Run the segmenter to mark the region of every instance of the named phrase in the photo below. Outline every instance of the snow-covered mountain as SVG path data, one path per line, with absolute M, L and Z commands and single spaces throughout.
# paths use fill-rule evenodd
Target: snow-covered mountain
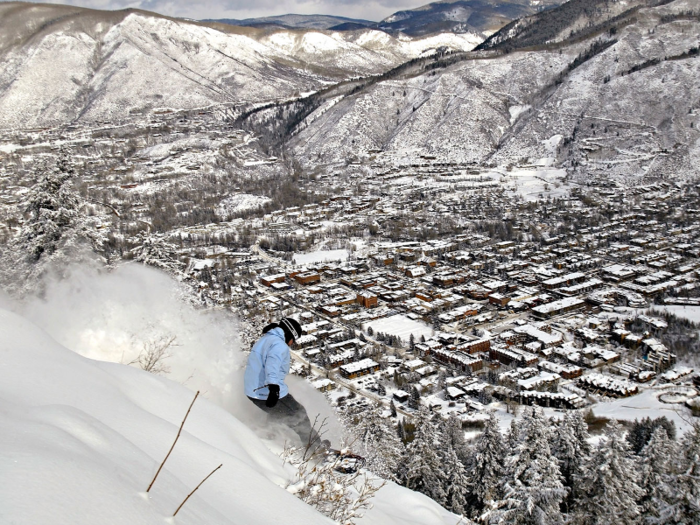
M 280 26 L 289 28 L 308 29 L 353 30 L 363 27 L 378 29 L 393 34 L 401 33 L 413 36 L 426 36 L 447 32 L 460 33 L 491 34 L 515 19 L 522 18 L 542 10 L 562 4 L 562 0 L 446 0 L 428 4 L 414 9 L 399 11 L 378 22 L 325 15 L 301 15 L 293 14 L 246 19 L 242 20 L 232 19 L 209 20 L 233 25 L 257 27 L 269 27 Z
M 562 4 L 562 0 L 507 0 L 503 1 L 487 0 L 447 0 L 432 3 L 410 10 L 399 11 L 382 20 L 377 27 L 389 32 L 402 32 L 409 35 L 424 35 L 447 31 L 458 32 L 492 33 L 512 21 L 532 14 L 544 9 Z
M 261 27 L 262 26 L 280 26 L 289 28 L 304 29 L 333 29 L 338 26 L 346 24 L 350 24 L 354 26 L 374 26 L 376 23 L 372 21 L 327 15 L 310 15 L 288 14 L 283 15 L 244 19 L 213 19 L 204 21 L 225 23 L 230 25 Z
M 268 525 L 272 523 L 318 525 L 334 523 L 284 489 L 294 474 L 245 424 L 217 405 L 201 397 L 194 403 L 180 438 L 149 493 L 145 491 L 174 440 L 194 393 L 178 383 L 125 365 L 89 360 L 56 343 L 50 336 L 19 315 L 0 309 L 0 456 L 0 513 L 3 523 L 51 523 L 57 525 L 92 525 L 99 523 L 138 525 L 155 523 Z M 390 483 L 375 495 L 373 507 L 357 522 L 378 525 L 451 525 L 460 520 L 426 497 Z M 185 504 L 173 520 L 172 515 L 184 499 L 216 466 L 222 465 Z
M 381 73 L 407 60 L 429 53 L 439 46 L 447 46 L 457 50 L 471 49 L 483 39 L 474 35 L 447 35 L 424 39 L 397 39 L 379 31 L 339 32 L 282 30 L 274 32 L 216 24 L 210 26 L 132 10 L 104 12 L 64 6 L 41 5 L 9 2 L 0 5 L 0 127 L 41 127 L 80 121 L 117 121 L 158 109 L 187 109 L 218 105 L 236 105 L 283 99 L 302 92 L 313 91 L 348 77 Z
M 644 7 L 652 2 L 627 3 L 637 8 L 576 33 L 580 21 L 572 19 L 569 31 L 557 24 L 557 32 L 568 37 L 564 40 L 506 51 L 491 50 L 438 60 L 427 60 L 366 85 L 362 91 L 331 99 L 309 116 L 291 143 L 300 163 L 342 163 L 369 156 L 369 151 L 383 151 L 383 159 L 414 159 L 421 155 L 434 155 L 447 161 L 507 164 L 549 163 L 626 176 L 652 174 L 657 176 L 697 174 L 700 157 L 698 134 L 700 103 L 700 65 L 697 36 L 700 32 L 700 15 L 693 1 L 678 0 L 655 7 Z M 545 19 L 551 11 L 539 15 Z

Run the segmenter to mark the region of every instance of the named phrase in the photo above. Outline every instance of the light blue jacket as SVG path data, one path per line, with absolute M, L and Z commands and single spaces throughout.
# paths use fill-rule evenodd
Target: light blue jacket
M 267 399 L 270 390 L 264 385 L 275 384 L 280 385 L 280 398 L 285 397 L 289 391 L 284 380 L 289 371 L 290 363 L 290 350 L 284 339 L 284 331 L 280 328 L 274 328 L 265 334 L 255 343 L 248 358 L 244 379 L 245 394 L 250 397 L 263 400 Z

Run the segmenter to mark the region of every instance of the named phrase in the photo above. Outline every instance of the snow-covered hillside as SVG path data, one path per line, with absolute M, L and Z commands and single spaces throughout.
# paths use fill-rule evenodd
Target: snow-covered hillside
M 282 53 L 315 65 L 322 65 L 330 70 L 338 68 L 347 71 L 375 73 L 389 69 L 410 59 L 431 54 L 441 47 L 457 51 L 469 51 L 481 42 L 482 38 L 472 33 L 459 34 L 443 33 L 423 38 L 393 37 L 384 32 L 370 29 L 364 29 L 352 32 L 290 31 L 278 31 L 262 38 L 261 41 Z
M 562 0 L 541 0 L 537 1 L 527 0 L 444 0 L 431 3 L 409 10 L 398 11 L 381 21 L 377 26 L 388 31 L 400 31 L 412 35 L 418 35 L 446 31 L 452 31 L 456 33 L 470 31 L 481 34 L 487 34 L 499 29 L 512 20 L 532 14 L 543 8 L 549 8 L 560 4 Z
M 259 524 L 282 523 L 305 525 L 334 523 L 283 489 L 294 473 L 247 425 L 205 397 L 218 398 L 215 392 L 203 392 L 192 408 L 179 441 L 149 494 L 146 489 L 173 441 L 195 393 L 176 382 L 126 365 L 90 360 L 62 346 L 31 322 L 3 308 L 0 312 L 0 468 L 0 521 L 7 523 L 73 525 L 104 523 L 136 525 L 159 522 L 213 525 L 231 523 Z M 407 524 L 454 524 L 458 519 L 424 496 L 390 484 L 378 492 L 374 506 L 359 523 L 390 525 Z M 174 520 L 171 516 L 188 494 L 219 464 L 223 465 L 184 505 Z M 106 305 L 105 315 L 115 309 Z
M 584 165 L 589 170 L 606 170 L 621 176 L 670 173 L 695 174 L 700 156 L 697 114 L 700 109 L 700 61 L 697 56 L 700 21 L 697 15 L 683 15 L 693 9 L 691 1 L 677 0 L 665 6 L 641 10 L 617 29 L 547 49 L 530 49 L 504 54 L 475 54 L 451 66 L 417 71 L 381 81 L 317 111 L 323 116 L 310 115 L 307 126 L 292 142 L 300 163 L 344 163 L 378 149 L 385 152 L 384 158 L 404 159 L 431 154 L 448 161 L 511 164 L 555 164 L 574 167 Z
M 397 39 L 378 31 L 338 32 L 283 30 L 270 34 L 260 30 L 171 19 L 140 11 L 101 12 L 63 6 L 38 6 L 34 4 L 5 3 L 0 5 L 0 115 L 0 127 L 42 127 L 77 121 L 88 122 L 121 120 L 163 109 L 183 110 L 224 104 L 235 105 L 282 99 L 317 89 L 347 77 L 381 73 L 405 61 L 444 46 L 457 50 L 470 50 L 483 39 L 474 35 L 441 35 L 423 40 Z
M 204 399 L 197 400 L 178 444 L 149 494 L 145 491 L 173 441 L 194 393 L 175 383 L 127 366 L 88 360 L 64 348 L 27 321 L 4 310 L 0 312 L 2 427 L 0 442 L 0 493 L 3 521 L 20 523 L 91 524 L 102 522 L 144 524 L 170 517 L 191 490 L 220 463 L 224 465 L 179 512 L 178 523 L 278 523 L 319 524 L 331 523 L 278 486 L 290 475 L 247 427 L 220 408 Z

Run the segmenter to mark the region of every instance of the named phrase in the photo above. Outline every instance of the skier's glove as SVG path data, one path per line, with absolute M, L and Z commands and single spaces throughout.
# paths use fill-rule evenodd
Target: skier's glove
M 270 392 L 266 401 L 266 407 L 272 408 L 276 405 L 279 399 L 280 387 L 276 384 L 267 385 Z

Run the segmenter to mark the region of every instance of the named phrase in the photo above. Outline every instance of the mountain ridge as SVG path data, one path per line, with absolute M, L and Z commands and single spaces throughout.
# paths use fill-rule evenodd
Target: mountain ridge
M 448 162 L 505 165 L 542 163 L 569 168 L 574 172 L 610 170 L 611 176 L 659 176 L 671 169 L 680 176 L 699 173 L 693 160 L 700 154 L 695 116 L 700 100 L 698 61 L 691 57 L 697 43 L 690 35 L 700 32 L 699 20 L 674 20 L 674 16 L 692 7 L 687 1 L 678 0 L 666 6 L 641 7 L 634 21 L 621 20 L 614 30 L 520 51 L 488 50 L 421 61 L 410 76 L 399 72 L 392 78 L 385 77 L 340 100 L 318 117 L 311 113 L 308 127 L 302 126 L 288 144 L 299 162 L 334 166 L 372 157 L 370 151 L 381 151 L 387 166 L 415 162 L 422 155 L 434 156 Z M 358 122 L 369 123 L 360 129 Z
M 203 21 L 255 27 L 281 26 L 287 28 L 310 28 L 342 31 L 353 30 L 363 27 L 381 30 L 393 35 L 402 33 L 414 37 L 433 35 L 445 32 L 462 33 L 491 34 L 515 19 L 534 14 L 538 11 L 560 5 L 562 0 L 502 0 L 448 0 L 428 4 L 409 10 L 399 11 L 377 22 L 325 15 L 284 15 L 244 19 L 212 19 Z
M 327 15 L 309 15 L 287 14 L 283 15 L 243 19 L 203 19 L 202 22 L 215 22 L 245 27 L 272 26 L 276 26 L 293 29 L 318 29 L 331 30 L 338 25 L 351 23 L 363 27 L 376 25 L 376 22 L 339 16 Z
M 298 96 L 353 76 L 379 74 L 414 57 L 433 52 L 437 48 L 471 49 L 483 39 L 473 35 L 445 35 L 424 39 L 397 39 L 380 31 L 362 30 L 343 34 L 316 30 L 266 30 L 179 20 L 135 10 L 106 12 L 63 6 L 45 6 L 17 2 L 0 4 L 0 59 L 5 66 L 0 73 L 0 127 L 37 127 L 66 124 L 75 120 L 92 121 L 124 120 L 160 108 L 183 109 L 224 105 L 232 106 L 258 103 Z

